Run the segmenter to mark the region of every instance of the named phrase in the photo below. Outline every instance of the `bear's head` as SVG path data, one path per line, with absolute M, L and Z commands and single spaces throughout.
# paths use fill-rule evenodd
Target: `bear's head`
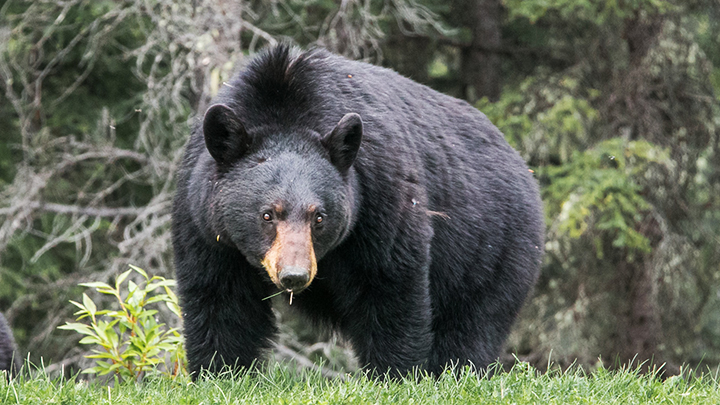
M 329 251 L 343 241 L 349 232 L 355 215 L 357 195 L 352 167 L 359 149 L 362 137 L 362 122 L 359 114 L 346 114 L 328 134 L 320 134 L 308 129 L 290 129 L 268 126 L 254 128 L 248 131 L 232 108 L 222 104 L 210 106 L 204 117 L 203 130 L 206 146 L 216 165 L 216 177 L 211 198 L 211 215 L 212 227 L 217 230 L 219 240 L 240 250 L 251 265 L 264 269 L 277 287 L 297 293 L 310 285 L 317 272 L 317 262 Z

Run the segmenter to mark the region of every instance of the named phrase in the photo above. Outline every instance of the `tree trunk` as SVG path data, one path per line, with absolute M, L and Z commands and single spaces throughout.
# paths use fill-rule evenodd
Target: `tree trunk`
M 658 300 L 658 281 L 655 275 L 653 253 L 639 254 L 634 260 L 630 260 L 630 253 L 623 249 L 612 255 L 616 264 L 616 279 L 614 295 L 619 303 L 616 313 L 617 319 L 617 339 L 615 349 L 619 365 L 631 364 L 632 368 L 641 365 L 644 373 L 665 363 L 661 373 L 676 374 L 678 371 L 674 365 L 668 364 L 660 346 L 664 340 Z M 640 225 L 639 232 L 649 239 L 653 250 L 658 249 L 663 236 L 658 223 L 648 215 Z
M 658 347 L 661 340 L 661 324 L 656 299 L 656 287 L 649 257 L 645 257 L 646 260 L 638 260 L 634 262 L 628 262 L 626 257 L 620 260 L 617 267 L 618 277 L 618 293 L 625 298 L 625 303 L 618 314 L 617 332 L 618 339 L 616 348 L 619 365 L 632 363 L 633 368 L 643 363 L 643 370 L 647 371 L 651 364 L 658 366 L 663 363 Z
M 466 25 L 472 33 L 471 45 L 463 49 L 461 57 L 461 72 L 465 98 L 472 102 L 486 96 L 492 101 L 498 101 L 501 91 L 501 61 L 498 51 L 502 44 L 501 30 L 503 9 L 500 0 L 471 0 L 466 3 L 468 7 L 464 10 Z

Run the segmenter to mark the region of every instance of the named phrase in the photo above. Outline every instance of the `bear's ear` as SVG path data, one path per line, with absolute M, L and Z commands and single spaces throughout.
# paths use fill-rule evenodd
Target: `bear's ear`
M 347 172 L 354 162 L 361 144 L 363 128 L 361 117 L 355 113 L 349 113 L 343 116 L 343 117 L 332 131 L 323 137 L 322 142 L 329 152 L 332 164 L 343 174 Z
M 249 145 L 249 137 L 242 123 L 235 113 L 227 105 L 221 104 L 214 104 L 206 111 L 203 122 L 203 132 L 206 146 L 211 155 L 218 164 L 225 167 L 240 158 L 245 154 Z

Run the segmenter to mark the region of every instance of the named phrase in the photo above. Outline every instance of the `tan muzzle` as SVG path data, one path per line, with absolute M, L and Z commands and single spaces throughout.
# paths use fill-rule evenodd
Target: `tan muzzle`
M 292 224 L 285 221 L 277 222 L 275 240 L 263 259 L 262 263 L 271 279 L 279 288 L 295 292 L 299 292 L 311 284 L 317 272 L 317 264 L 312 241 L 311 228 L 309 224 Z

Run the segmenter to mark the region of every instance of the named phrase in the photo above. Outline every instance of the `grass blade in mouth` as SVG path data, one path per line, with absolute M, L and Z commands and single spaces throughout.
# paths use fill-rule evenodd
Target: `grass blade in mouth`
M 281 291 L 283 290 L 276 292 L 276 293 L 262 299 L 262 301 L 269 299 L 270 299 L 283 293 L 284 292 L 289 292 L 290 294 L 290 305 L 292 305 L 293 297 L 293 290 L 288 289 L 284 291 Z
M 262 299 L 262 301 L 272 298 L 281 294 L 286 291 L 281 290 L 276 293 Z

